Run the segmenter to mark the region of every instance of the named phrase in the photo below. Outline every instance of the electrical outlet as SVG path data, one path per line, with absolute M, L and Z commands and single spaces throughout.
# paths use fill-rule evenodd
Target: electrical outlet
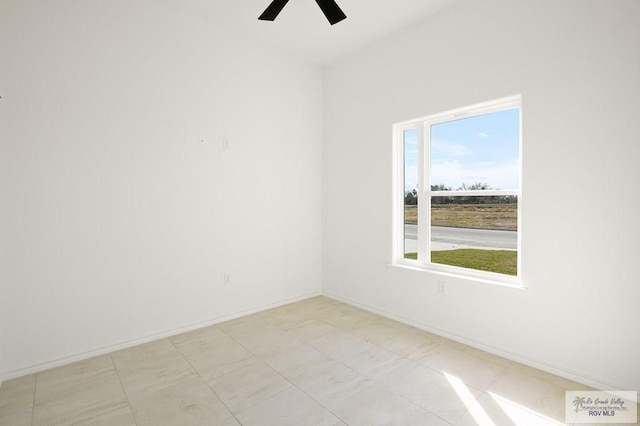
M 437 293 L 442 295 L 446 295 L 447 293 L 447 283 L 444 281 L 439 281 L 437 284 Z
M 226 273 L 223 276 L 223 285 L 229 285 L 230 283 L 230 275 Z
M 199 144 L 204 145 L 206 145 L 207 141 L 207 138 L 204 136 L 199 136 L 198 140 Z
M 225 138 L 222 141 L 222 149 L 225 150 L 229 149 L 230 143 L 229 139 Z

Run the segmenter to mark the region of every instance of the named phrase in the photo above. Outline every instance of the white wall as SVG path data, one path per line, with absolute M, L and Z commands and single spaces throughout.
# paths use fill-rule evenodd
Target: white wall
M 321 292 L 321 190 L 322 78 L 320 68 L 276 54 L 253 40 L 244 40 L 146 0 L 62 0 L 51 2 L 28 0 L 3 0 L 0 6 L 0 109 L 1 207 L 0 380 L 146 338 Z M 231 140 L 228 151 L 220 149 L 223 137 Z M 223 287 L 223 273 L 229 273 L 232 283 Z M 199 135 L 207 136 L 207 144 L 198 144 Z
M 418 25 L 328 68 L 325 78 L 325 118 L 323 232 L 324 291 L 455 338 L 596 386 L 640 390 L 640 308 L 640 281 L 638 273 L 640 152 L 640 25 L 640 1 L 560 1 L 465 0 Z M 392 123 L 518 93 L 523 96 L 523 183 L 522 274 L 527 291 L 450 278 L 446 297 L 435 294 L 436 275 L 390 267 L 392 240 Z

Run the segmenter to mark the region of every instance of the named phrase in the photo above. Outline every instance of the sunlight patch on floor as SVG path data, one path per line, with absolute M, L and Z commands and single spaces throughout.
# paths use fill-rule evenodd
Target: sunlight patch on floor
M 496 426 L 489 416 L 476 399 L 464 383 L 459 378 L 443 372 L 444 375 L 449 382 L 456 393 L 465 405 L 476 422 L 480 426 Z
M 506 398 L 500 396 L 490 392 L 488 393 L 502 409 L 509 418 L 513 421 L 516 426 L 565 426 L 565 423 L 560 422 L 535 411 L 529 408 L 514 402 Z

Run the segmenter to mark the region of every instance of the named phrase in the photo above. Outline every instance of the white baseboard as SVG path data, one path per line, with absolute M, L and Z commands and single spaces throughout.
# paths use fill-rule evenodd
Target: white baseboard
M 319 292 L 313 292 L 307 294 L 262 305 L 235 313 L 215 318 L 205 321 L 171 330 L 165 331 L 112 345 L 107 346 L 84 352 L 71 355 L 2 374 L 0 377 L 0 385 L 4 381 L 36 373 L 95 357 L 160 339 L 169 337 L 238 318 L 307 299 L 313 297 L 323 295 Z
M 32 374 L 84 360 L 160 339 L 169 337 L 256 313 L 321 295 L 365 310 L 435 334 L 507 359 L 574 381 L 599 390 L 612 391 L 626 391 L 622 387 L 611 384 L 598 379 L 536 361 L 524 356 L 492 347 L 477 341 L 462 337 L 397 314 L 330 292 L 314 292 L 311 293 L 259 306 L 232 314 L 214 318 L 206 321 L 166 331 L 77 354 L 42 363 L 6 373 L 0 376 L 0 387 L 4 381 Z
M 481 350 L 546 372 L 600 390 L 625 392 L 629 390 L 610 383 L 591 377 L 536 361 L 521 355 L 513 353 L 489 346 L 477 341 L 466 338 L 432 327 L 428 325 L 394 313 L 366 304 L 354 300 L 331 292 L 323 292 L 324 296 L 359 308 L 440 336 Z

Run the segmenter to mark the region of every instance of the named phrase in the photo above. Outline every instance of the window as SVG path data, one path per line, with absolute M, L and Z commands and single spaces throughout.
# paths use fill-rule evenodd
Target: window
M 394 125 L 397 166 L 396 263 L 436 271 L 509 284 L 519 284 L 520 265 L 521 157 L 521 98 L 517 96 L 475 105 Z

